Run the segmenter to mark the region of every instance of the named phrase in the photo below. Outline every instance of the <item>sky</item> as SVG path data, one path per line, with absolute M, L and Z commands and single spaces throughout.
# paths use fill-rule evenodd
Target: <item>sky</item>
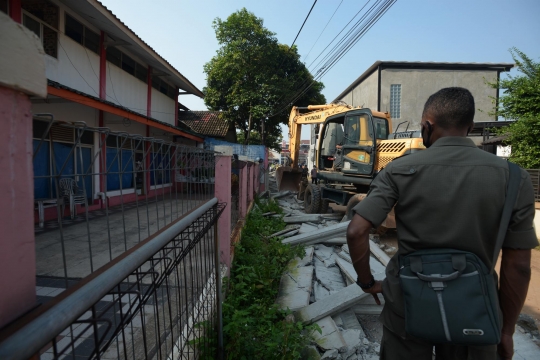
M 509 49 L 516 47 L 535 60 L 540 62 L 540 0 L 398 0 L 390 9 L 348 53 L 321 79 L 325 86 L 323 93 L 329 103 L 377 60 L 396 61 L 488 62 L 513 62 Z M 99 0 L 106 6 L 130 28 L 202 91 L 206 83 L 203 67 L 216 53 L 218 47 L 212 23 L 215 18 L 225 19 L 232 13 L 244 7 L 264 20 L 264 26 L 275 33 L 279 43 L 291 45 L 314 0 Z M 318 0 L 296 42 L 302 61 L 309 65 L 368 0 Z M 203 100 L 193 95 L 182 95 L 179 101 L 192 110 L 207 110 Z M 517 74 L 516 70 L 511 70 L 510 75 Z M 335 10 L 332 20 L 328 23 Z

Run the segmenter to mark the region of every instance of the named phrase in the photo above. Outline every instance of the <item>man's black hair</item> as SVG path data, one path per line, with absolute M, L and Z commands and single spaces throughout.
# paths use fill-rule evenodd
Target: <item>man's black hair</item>
M 470 126 L 473 121 L 475 112 L 475 107 L 474 98 L 469 90 L 459 87 L 449 87 L 440 90 L 429 97 L 425 104 L 423 112 L 423 117 L 427 115 L 431 116 L 437 125 L 445 129 L 458 128 L 465 128 Z

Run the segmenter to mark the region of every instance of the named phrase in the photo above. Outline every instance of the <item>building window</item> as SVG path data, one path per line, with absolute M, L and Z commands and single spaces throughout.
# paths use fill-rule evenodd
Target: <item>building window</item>
M 47 1 L 22 0 L 21 5 L 23 12 L 23 25 L 30 29 L 32 31 L 41 39 L 45 53 L 50 56 L 57 58 L 58 46 L 58 24 L 59 10 L 57 6 Z
M 4 13 L 8 14 L 8 0 L 0 0 L 0 11 L 4 12 Z
M 99 54 L 99 46 L 100 36 L 96 33 L 90 30 L 77 20 L 66 13 L 65 20 L 65 34 L 72 39 L 97 54 Z
M 401 84 L 391 84 L 390 89 L 390 114 L 392 118 L 397 118 L 398 120 L 401 116 L 400 112 L 401 98 Z
M 134 76 L 145 83 L 147 83 L 147 77 L 148 71 L 146 66 L 141 65 L 129 56 L 123 53 L 115 47 L 108 47 L 106 51 L 107 60 L 113 64 L 119 67 L 128 73 Z
M 152 76 L 152 87 L 171 98 L 171 99 L 176 100 L 177 96 L 175 89 L 175 87 L 170 85 L 163 80 L 158 76 L 153 75 L 155 76 Z

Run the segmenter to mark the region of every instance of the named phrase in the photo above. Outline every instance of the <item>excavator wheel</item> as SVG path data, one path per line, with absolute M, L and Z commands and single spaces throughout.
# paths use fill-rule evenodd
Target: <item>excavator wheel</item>
M 347 219 L 351 221 L 354 215 L 353 208 L 366 197 L 366 194 L 357 194 L 350 198 L 350 199 L 347 205 L 346 210 Z
M 321 206 L 321 194 L 320 189 L 317 185 L 313 184 L 309 184 L 305 190 L 304 195 L 304 209 L 306 213 L 310 214 L 314 214 L 319 213 Z
M 321 198 L 321 207 L 320 212 L 321 214 L 325 214 L 327 213 L 329 208 L 329 203 L 331 203 L 327 200 L 322 200 Z

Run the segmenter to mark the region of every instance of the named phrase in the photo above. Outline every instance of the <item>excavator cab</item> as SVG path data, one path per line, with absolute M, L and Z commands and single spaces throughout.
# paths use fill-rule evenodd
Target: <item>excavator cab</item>
M 323 130 L 324 137 L 320 144 L 318 151 L 319 155 L 319 170 L 321 170 L 341 172 L 346 175 L 363 175 L 368 176 L 373 173 L 376 145 L 376 140 L 374 122 L 370 109 L 359 109 L 347 113 L 343 116 L 327 120 L 324 125 Z

